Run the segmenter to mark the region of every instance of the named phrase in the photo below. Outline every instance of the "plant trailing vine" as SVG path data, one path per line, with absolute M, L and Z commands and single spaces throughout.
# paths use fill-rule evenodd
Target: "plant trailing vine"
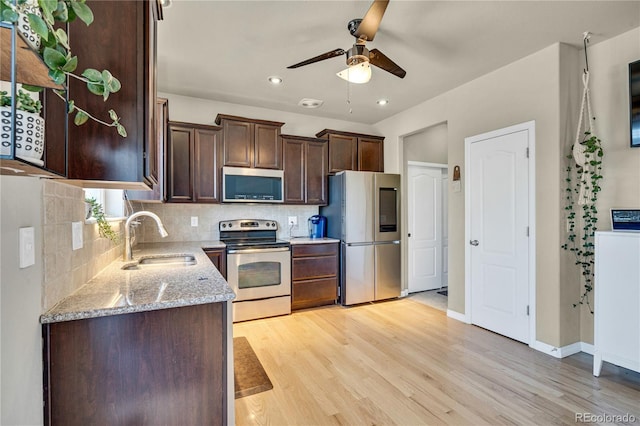
M 584 284 L 583 292 L 578 301 L 572 306 L 585 305 L 593 315 L 594 310 L 590 298 L 594 283 L 594 277 L 595 251 L 594 238 L 597 227 L 597 216 L 598 212 L 596 206 L 598 195 L 601 191 L 600 182 L 603 177 L 601 173 L 604 152 L 599 138 L 587 131 L 582 143 L 585 160 L 584 165 L 574 165 L 574 148 L 572 144 L 571 153 L 567 157 L 569 164 L 566 169 L 566 186 L 565 195 L 566 203 L 565 210 L 569 228 L 567 236 L 567 242 L 561 247 L 575 254 L 575 264 L 579 266 Z M 576 198 L 580 197 L 581 190 L 588 197 L 585 203 L 576 208 Z M 581 214 L 580 221 L 577 214 Z
M 92 197 L 93 198 L 86 198 L 85 201 L 90 205 L 91 215 L 95 218 L 98 225 L 99 233 L 101 237 L 107 238 L 116 244 L 119 242 L 119 238 L 118 234 L 114 231 L 110 224 L 106 219 L 102 206 L 96 199 Z
M 87 67 L 80 75 L 74 73 L 78 64 L 78 57 L 72 55 L 67 33 L 63 28 L 55 28 L 56 23 L 69 23 L 78 18 L 88 26 L 93 22 L 94 17 L 90 7 L 86 4 L 86 0 L 36 0 L 17 0 L 14 5 L 12 0 L 0 0 L 0 20 L 14 23 L 18 22 L 20 14 L 27 16 L 31 29 L 41 37 L 41 46 L 38 52 L 49 69 L 48 75 L 55 84 L 64 84 L 68 76 L 86 83 L 88 90 L 95 95 L 102 96 L 105 102 L 111 93 L 119 92 L 121 86 L 120 81 L 107 70 L 101 71 Z M 68 115 L 75 112 L 74 123 L 79 126 L 91 119 L 103 125 L 116 128 L 117 132 L 123 137 L 127 136 L 125 127 L 120 123 L 120 119 L 114 110 L 109 110 L 110 123 L 94 116 L 84 109 L 76 105 L 73 100 L 68 100 Z M 43 88 L 22 84 L 24 89 L 37 92 Z M 55 95 L 67 102 L 64 91 L 54 90 Z

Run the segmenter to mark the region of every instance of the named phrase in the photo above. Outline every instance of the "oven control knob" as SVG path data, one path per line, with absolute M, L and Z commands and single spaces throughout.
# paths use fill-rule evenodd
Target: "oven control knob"
M 228 226 L 231 228 L 233 225 L 230 223 Z
M 276 225 L 276 223 L 274 222 L 272 222 L 272 226 L 275 227 Z
M 271 226 L 271 223 L 267 222 L 266 225 L 267 227 Z
M 226 224 L 222 224 L 222 228 L 226 228 Z

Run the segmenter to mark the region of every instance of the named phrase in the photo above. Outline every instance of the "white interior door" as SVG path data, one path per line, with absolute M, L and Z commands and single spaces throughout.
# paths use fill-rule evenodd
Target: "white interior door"
M 442 169 L 438 167 L 429 167 L 418 165 L 408 164 L 408 219 L 409 223 L 408 232 L 408 292 L 415 292 L 440 288 L 442 284 L 442 192 Z
M 448 169 L 442 169 L 442 279 L 441 286 L 448 286 L 448 235 L 448 181 L 449 183 L 448 174 Z
M 528 225 L 529 205 L 528 132 L 523 130 L 490 137 L 472 142 L 469 148 L 468 185 L 470 205 L 469 218 L 470 269 L 471 305 L 471 322 L 482 327 L 522 342 L 529 343 L 529 322 L 528 311 L 529 289 L 529 262 Z

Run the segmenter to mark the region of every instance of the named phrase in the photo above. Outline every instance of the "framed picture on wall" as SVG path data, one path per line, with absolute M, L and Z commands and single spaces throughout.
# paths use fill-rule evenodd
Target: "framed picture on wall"
M 630 113 L 630 143 L 631 147 L 640 147 L 640 60 L 629 64 L 629 91 Z

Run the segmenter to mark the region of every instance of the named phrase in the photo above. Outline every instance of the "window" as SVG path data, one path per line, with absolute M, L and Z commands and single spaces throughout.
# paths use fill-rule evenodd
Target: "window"
M 122 219 L 126 216 L 122 190 L 108 189 L 100 189 L 86 188 L 84 190 L 85 194 L 85 198 L 95 198 L 103 207 L 107 219 L 114 220 Z

